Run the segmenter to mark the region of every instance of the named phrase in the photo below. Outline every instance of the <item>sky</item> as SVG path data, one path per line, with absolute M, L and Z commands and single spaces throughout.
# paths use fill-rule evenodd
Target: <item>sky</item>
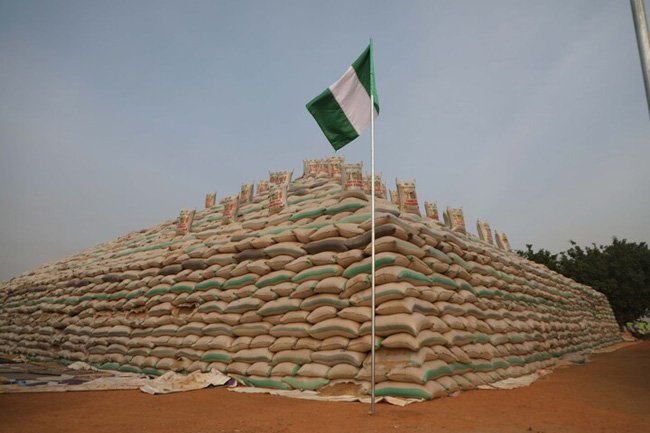
M 238 192 L 240 184 L 268 177 L 268 170 L 292 169 L 300 176 L 303 160 L 335 154 L 304 105 L 340 77 L 373 38 L 377 86 L 381 111 L 376 123 L 376 167 L 391 188 L 396 177 L 416 180 L 419 201 L 464 208 L 468 229 L 475 233 L 476 218 L 486 219 L 494 229 L 506 232 L 514 249 L 530 244 L 556 252 L 569 248 L 569 239 L 581 244 L 608 243 L 614 235 L 632 241 L 650 241 L 650 122 L 629 2 L 609 0 L 485 1 L 87 1 L 0 1 L 0 280 L 5 280 L 41 264 L 178 216 L 180 208 L 202 208 L 205 192 L 217 191 L 218 198 Z M 370 163 L 368 132 L 338 152 L 350 162 Z

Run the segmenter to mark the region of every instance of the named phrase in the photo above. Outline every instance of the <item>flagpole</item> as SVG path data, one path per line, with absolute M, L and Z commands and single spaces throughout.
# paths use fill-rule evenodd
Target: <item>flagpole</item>
M 376 415 L 375 387 L 375 158 L 374 135 L 374 96 L 371 91 L 370 102 L 371 134 L 371 415 Z
M 631 4 L 640 58 L 646 94 L 646 100 L 650 112 L 650 39 L 646 17 L 644 2 L 643 0 L 631 0 Z

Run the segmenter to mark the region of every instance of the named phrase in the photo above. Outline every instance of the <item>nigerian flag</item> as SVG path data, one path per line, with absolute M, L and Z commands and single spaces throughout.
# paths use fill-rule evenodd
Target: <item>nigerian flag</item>
M 309 102 L 306 106 L 335 150 L 338 150 L 359 136 L 370 123 L 370 95 L 373 95 L 373 116 L 377 116 L 379 112 L 378 100 L 375 83 L 373 59 L 373 46 L 371 40 L 369 45 L 341 78 L 320 94 Z

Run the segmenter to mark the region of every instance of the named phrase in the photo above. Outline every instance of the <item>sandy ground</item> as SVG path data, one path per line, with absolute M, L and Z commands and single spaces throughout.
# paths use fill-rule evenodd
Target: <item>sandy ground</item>
M 590 364 L 559 369 L 526 388 L 504 391 L 470 391 L 459 396 L 399 407 L 379 403 L 377 417 L 368 416 L 368 406 L 360 403 L 336 403 L 305 401 L 267 395 L 249 395 L 230 392 L 224 389 L 209 389 L 178 394 L 151 396 L 138 391 L 83 392 L 0 395 L 0 433 L 39 432 L 95 433 L 148 432 L 172 433 L 333 432 L 444 432 L 489 433 L 530 432 L 611 433 L 650 432 L 650 341 L 627 346 L 614 352 L 593 355 Z

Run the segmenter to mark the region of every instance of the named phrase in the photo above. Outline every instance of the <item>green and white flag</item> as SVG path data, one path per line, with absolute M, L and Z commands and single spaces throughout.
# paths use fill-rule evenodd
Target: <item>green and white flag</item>
M 370 123 L 370 107 L 371 95 L 373 95 L 373 116 L 377 116 L 379 112 L 378 100 L 375 83 L 372 40 L 369 45 L 341 78 L 320 94 L 309 102 L 306 106 L 335 150 L 339 149 L 355 139 L 365 130 Z

